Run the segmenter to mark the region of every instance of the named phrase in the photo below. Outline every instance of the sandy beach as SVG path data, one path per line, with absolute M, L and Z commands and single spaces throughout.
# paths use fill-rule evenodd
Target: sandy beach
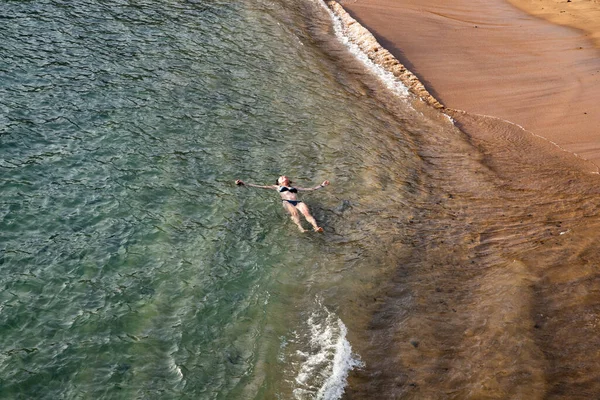
M 577 1 L 559 0 L 509 0 L 510 3 L 530 14 L 540 17 L 557 24 L 566 26 L 581 30 L 585 32 L 585 36 L 589 36 L 594 42 L 596 47 L 600 48 L 600 0 L 581 0 Z
M 424 3 L 418 0 L 345 0 L 340 3 L 357 21 L 370 30 L 381 44 L 418 77 L 432 95 L 448 108 L 497 117 L 518 124 L 528 131 L 549 140 L 565 150 L 600 165 L 600 113 L 597 106 L 600 102 L 600 55 L 598 36 L 600 32 L 600 5 L 596 0 L 565 2 L 542 0 L 459 0 L 450 3 L 440 0 L 431 0 Z

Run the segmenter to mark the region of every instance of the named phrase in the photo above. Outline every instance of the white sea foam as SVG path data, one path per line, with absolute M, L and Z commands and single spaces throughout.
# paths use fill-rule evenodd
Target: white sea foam
M 304 338 L 308 343 L 310 350 L 306 351 L 298 351 L 297 354 L 303 361 L 295 378 L 296 386 L 294 393 L 295 399 L 306 399 L 333 400 L 341 398 L 344 392 L 349 371 L 363 364 L 352 352 L 351 346 L 347 339 L 347 329 L 339 317 L 320 305 L 320 309 L 313 313 L 307 321 L 308 329 L 308 337 Z
M 351 38 L 345 35 L 343 25 L 341 18 L 332 11 L 323 1 L 319 0 L 319 2 L 327 11 L 332 18 L 334 31 L 336 35 L 340 40 L 349 50 L 354 56 L 358 59 L 371 71 L 391 90 L 397 95 L 402 98 L 407 98 L 409 95 L 409 89 L 397 78 L 393 74 L 371 60 L 365 52 L 364 53 L 357 44 L 353 42 Z

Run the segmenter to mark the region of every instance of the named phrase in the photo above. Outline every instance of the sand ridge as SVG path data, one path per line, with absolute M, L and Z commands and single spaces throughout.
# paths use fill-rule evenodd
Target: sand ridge
M 445 107 L 439 101 L 428 92 L 424 86 L 416 76 L 396 59 L 389 51 L 381 46 L 373 35 L 369 31 L 350 16 L 338 2 L 332 0 L 325 3 L 340 20 L 343 35 L 356 44 L 362 53 L 366 54 L 369 59 L 374 63 L 382 67 L 387 71 L 393 74 L 395 78 L 399 80 L 414 94 L 433 107 L 440 109 Z

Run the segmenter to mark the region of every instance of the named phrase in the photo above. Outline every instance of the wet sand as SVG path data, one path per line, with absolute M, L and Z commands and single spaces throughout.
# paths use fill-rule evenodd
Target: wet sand
M 534 134 L 544 137 L 567 151 L 600 165 L 600 113 L 597 106 L 600 102 L 600 50 L 595 46 L 590 33 L 555 24 L 528 14 L 503 0 L 458 0 L 450 3 L 440 0 L 429 1 L 425 4 L 418 0 L 345 0 L 340 3 L 359 22 L 370 30 L 382 45 L 423 82 L 427 90 L 446 107 L 478 114 L 494 116 L 517 124 Z M 547 5 L 543 10 L 547 15 L 564 14 L 554 0 L 534 1 L 513 1 L 530 10 Z M 578 23 L 591 31 L 596 29 L 593 23 L 586 24 L 583 16 Z M 600 5 L 593 1 L 593 7 L 600 9 Z M 590 11 L 579 6 L 586 14 Z

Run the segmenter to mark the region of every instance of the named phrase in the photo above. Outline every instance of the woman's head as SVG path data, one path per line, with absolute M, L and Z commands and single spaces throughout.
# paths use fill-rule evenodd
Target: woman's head
M 292 183 L 287 176 L 283 175 L 279 177 L 276 182 L 277 184 L 283 186 L 287 186 L 291 184 Z

